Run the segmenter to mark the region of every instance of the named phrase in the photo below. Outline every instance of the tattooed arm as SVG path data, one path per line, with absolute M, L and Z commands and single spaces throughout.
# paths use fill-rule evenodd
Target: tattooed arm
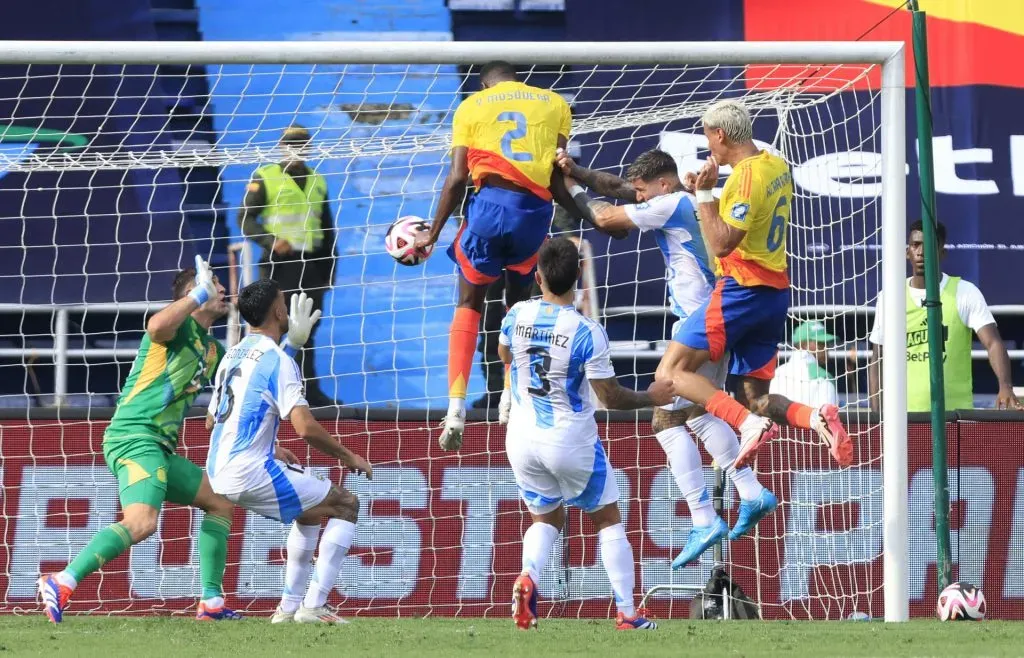
M 618 199 L 631 203 L 637 203 L 636 193 L 631 184 L 623 179 L 609 173 L 593 170 L 577 165 L 563 149 L 556 155 L 556 162 L 562 173 L 582 183 L 601 196 Z

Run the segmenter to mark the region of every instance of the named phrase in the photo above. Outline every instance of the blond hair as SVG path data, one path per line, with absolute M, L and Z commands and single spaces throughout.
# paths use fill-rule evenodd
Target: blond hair
M 702 123 L 705 128 L 712 129 L 721 129 L 729 141 L 735 143 L 744 143 L 752 140 L 752 122 L 750 114 L 746 106 L 737 101 L 729 100 L 724 100 L 716 103 L 709 108 L 702 117 Z

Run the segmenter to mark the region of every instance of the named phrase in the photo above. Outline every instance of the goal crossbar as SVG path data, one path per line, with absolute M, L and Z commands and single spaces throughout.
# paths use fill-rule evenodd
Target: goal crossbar
M 900 42 L 685 42 L 663 43 L 637 42 L 582 42 L 560 43 L 536 42 L 433 42 L 425 49 L 422 42 L 404 41 L 206 41 L 112 42 L 90 41 L 7 41 L 0 60 L 9 64 L 179 64 L 474 64 L 498 56 L 523 64 L 676 64 L 711 65 L 783 63 L 844 64 L 883 64 L 903 55 L 904 44 Z

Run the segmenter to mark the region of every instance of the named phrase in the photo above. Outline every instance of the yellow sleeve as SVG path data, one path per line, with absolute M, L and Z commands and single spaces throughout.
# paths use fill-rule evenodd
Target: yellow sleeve
M 758 182 L 757 178 L 751 166 L 747 165 L 732 173 L 727 180 L 720 203 L 720 214 L 724 222 L 728 225 L 747 232 L 752 229 L 751 220 L 757 214 L 751 210 L 757 208 L 757 204 L 761 201 L 759 193 L 762 187 Z
M 560 123 L 558 131 L 559 135 L 569 138 L 571 134 L 572 119 L 571 110 L 568 104 L 561 96 L 556 94 L 561 103 L 561 114 Z
M 472 125 L 467 115 L 469 114 L 465 100 L 458 107 L 454 115 L 452 129 L 452 147 L 466 146 L 470 146 L 472 135 Z

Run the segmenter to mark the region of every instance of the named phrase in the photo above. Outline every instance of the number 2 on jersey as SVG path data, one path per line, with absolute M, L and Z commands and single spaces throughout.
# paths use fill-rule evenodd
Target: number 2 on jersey
M 779 248 L 784 239 L 788 216 L 790 212 L 787 198 L 781 195 L 773 211 L 773 216 L 768 233 L 766 247 L 769 252 L 773 252 Z
M 513 151 L 512 144 L 513 140 L 521 139 L 527 136 L 527 122 L 526 117 L 522 113 L 506 111 L 501 113 L 497 118 L 499 122 L 511 121 L 515 123 L 514 127 L 505 132 L 501 141 L 501 146 L 502 156 L 511 161 L 525 162 L 533 160 L 533 154 L 526 152 L 519 152 Z
M 531 384 L 527 390 L 529 394 L 535 397 L 545 397 L 550 393 L 551 387 L 551 383 L 548 377 L 552 363 L 552 357 L 546 348 L 541 346 L 534 346 L 527 349 L 527 352 L 530 356 L 530 366 L 532 371 Z

